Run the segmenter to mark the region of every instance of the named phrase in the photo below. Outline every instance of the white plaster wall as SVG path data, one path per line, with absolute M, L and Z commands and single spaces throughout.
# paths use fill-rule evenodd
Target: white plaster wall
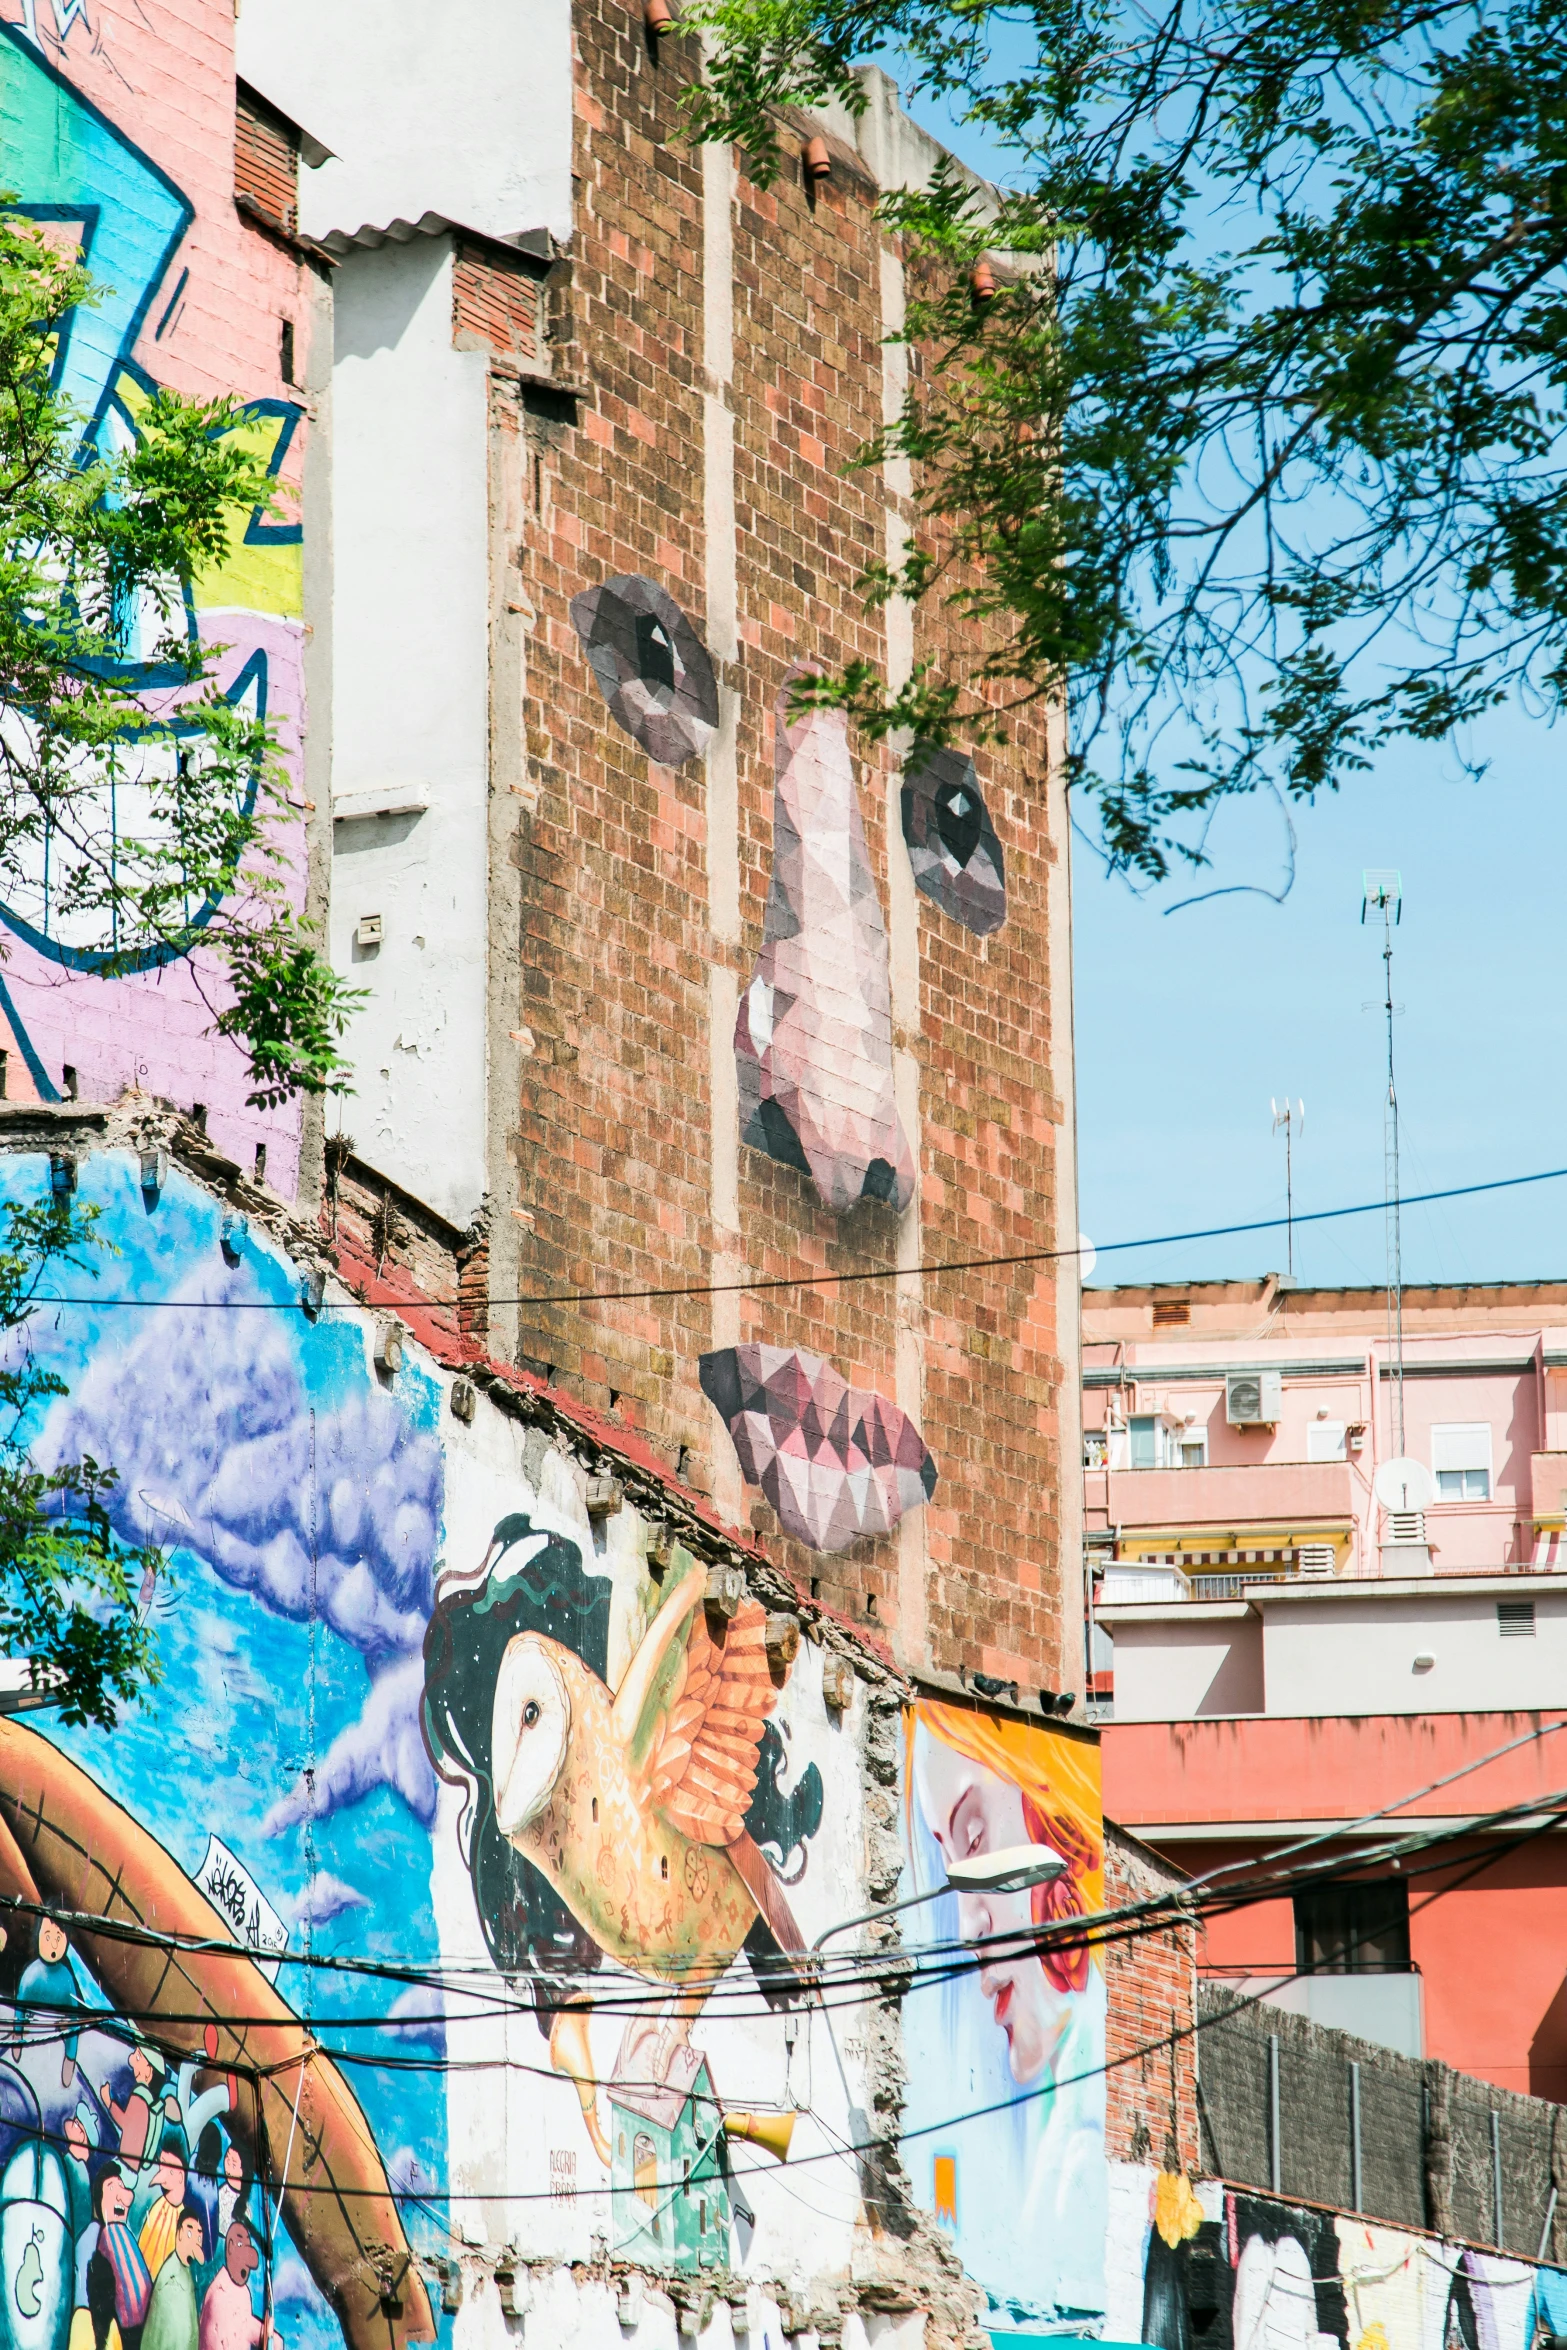
M 435 12 L 410 0 L 385 0 L 371 11 L 362 0 L 241 0 L 236 28 L 238 71 L 333 152 L 332 161 L 301 174 L 301 227 L 313 236 L 419 218 L 428 210 L 501 237 L 544 227 L 563 240 L 571 234 L 572 79 L 569 0 L 474 0 Z
M 1567 1590 L 1542 1588 L 1539 1577 L 1490 1578 L 1483 1593 L 1384 1594 L 1361 1585 L 1364 1597 L 1264 1606 L 1264 1650 L 1269 1715 L 1420 1713 L 1477 1710 L 1524 1710 L 1559 1705 L 1567 1682 Z M 1534 1638 L 1503 1637 L 1498 1630 L 1497 1601 L 1533 1600 L 1536 1628 Z M 1415 1668 L 1418 1654 L 1435 1659 L 1429 1670 Z M 1118 1649 L 1116 1703 L 1121 1711 Z
M 1264 1703 L 1262 1627 L 1255 1617 L 1238 1609 L 1234 1617 L 1172 1621 L 1168 1615 L 1146 1622 L 1102 1611 L 1100 1620 L 1114 1642 L 1114 1702 L 1117 1721 L 1183 1720 L 1205 1716 L 1261 1713 Z
M 361 1158 L 464 1227 L 484 1196 L 488 703 L 487 363 L 483 354 L 451 348 L 451 240 L 424 237 L 348 255 L 336 275 L 333 516 L 335 554 L 333 804 L 380 792 L 425 800 L 425 812 L 334 823 L 330 952 L 335 966 L 369 995 L 346 1035 L 357 1091 L 341 1115 Z M 366 951 L 354 942 L 360 920 L 379 913 L 384 943 Z

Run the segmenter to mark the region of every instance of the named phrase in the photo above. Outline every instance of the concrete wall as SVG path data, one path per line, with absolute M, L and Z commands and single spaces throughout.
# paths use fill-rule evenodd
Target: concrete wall
M 1557 1703 L 1567 1672 L 1567 1589 L 1560 1578 L 1533 1577 L 1454 1592 L 1435 1582 L 1401 1590 L 1362 1586 L 1351 1595 L 1300 1587 L 1262 1599 L 1266 1705 L 1271 1715 L 1520 1711 Z M 1503 1636 L 1497 1608 L 1521 1601 L 1534 1604 L 1533 1637 Z
M 237 35 L 241 72 L 333 151 L 332 158 L 304 178 L 301 225 L 311 236 L 417 219 L 430 210 L 502 238 L 545 227 L 564 241 L 572 233 L 570 8 L 567 0 L 528 0 L 524 8 L 483 0 L 433 27 L 429 12 L 407 0 L 376 10 L 372 36 L 356 0 L 245 0 Z
M 331 946 L 335 965 L 368 994 L 345 1039 L 356 1073 L 356 1098 L 340 1112 L 362 1158 L 463 1228 L 487 1191 L 485 1127 L 489 644 L 487 362 L 483 352 L 453 348 L 452 239 L 442 236 L 349 251 L 337 271 L 334 389 L 335 688 L 333 706 L 334 849 Z M 358 924 L 379 914 L 381 944 L 358 944 Z
M 1154 1721 L 1261 1713 L 1264 1709 L 1263 1626 L 1254 1611 L 1243 1602 L 1189 1603 L 1144 1622 L 1132 1608 L 1102 1612 L 1100 1620 L 1110 1628 L 1114 1643 L 1115 1705 L 1117 1721 Z

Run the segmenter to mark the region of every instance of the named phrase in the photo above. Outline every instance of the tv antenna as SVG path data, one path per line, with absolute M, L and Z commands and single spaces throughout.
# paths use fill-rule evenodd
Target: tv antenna
M 1286 1142 L 1287 1256 L 1287 1278 L 1294 1280 L 1293 1259 L 1292 1148 L 1295 1137 L 1303 1132 L 1305 1119 L 1303 1099 L 1291 1103 L 1287 1093 L 1282 1102 L 1270 1100 L 1274 1132 L 1284 1130 Z
M 1381 913 L 1384 932 L 1384 1002 L 1387 1044 L 1387 1088 L 1384 1111 L 1385 1208 L 1388 1338 L 1392 1370 L 1390 1404 L 1393 1457 L 1402 1462 L 1405 1452 L 1404 1371 L 1402 1295 L 1399 1117 L 1395 1072 L 1393 1020 L 1404 1007 L 1394 1004 L 1392 992 L 1393 931 L 1401 919 L 1402 891 L 1400 873 L 1395 869 L 1364 871 L 1361 922 L 1366 922 L 1368 909 Z

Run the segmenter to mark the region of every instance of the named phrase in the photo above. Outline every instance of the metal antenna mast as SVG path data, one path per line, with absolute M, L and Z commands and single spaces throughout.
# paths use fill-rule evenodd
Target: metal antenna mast
M 1387 1088 L 1384 1116 L 1385 1195 L 1388 1339 L 1392 1367 L 1390 1406 L 1392 1457 L 1401 1461 L 1405 1455 L 1405 1434 L 1399 1142 L 1399 1117 L 1394 1060 L 1394 1018 L 1403 1008 L 1394 1004 L 1392 992 L 1393 929 L 1401 922 L 1401 873 L 1391 869 L 1363 873 L 1362 925 L 1369 907 L 1381 911 L 1384 930 L 1384 1004 L 1387 1044 Z
M 1286 1094 L 1281 1107 L 1277 1100 L 1270 1101 L 1275 1134 L 1282 1128 L 1286 1138 L 1287 1259 L 1287 1277 L 1294 1280 L 1293 1252 L 1292 1146 L 1295 1135 L 1303 1133 L 1305 1113 L 1303 1099 L 1292 1104 Z

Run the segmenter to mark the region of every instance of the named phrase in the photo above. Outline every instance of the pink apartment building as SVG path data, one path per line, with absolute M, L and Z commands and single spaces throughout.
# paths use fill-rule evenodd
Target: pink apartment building
M 1552 1806 L 1567 1788 L 1567 1561 L 1560 1556 L 1567 1498 L 1567 1282 L 1424 1288 L 1404 1292 L 1403 1454 L 1429 1470 L 1433 1497 L 1423 1512 L 1383 1510 L 1373 1492 L 1377 1466 L 1393 1452 L 1399 1382 L 1382 1292 L 1295 1287 L 1271 1276 L 1259 1281 L 1087 1290 L 1083 1302 L 1086 1580 L 1093 1700 L 1103 1721 L 1106 1806 L 1190 1873 L 1262 1855 L 1296 1835 L 1327 1834 L 1350 1874 L 1323 1894 L 1241 1907 L 1206 1927 L 1204 1965 L 1287 2006 L 1512 2087 L 1567 2099 L 1567 1852 Z M 1467 1829 L 1424 1873 L 1356 1865 L 1391 1819 Z

